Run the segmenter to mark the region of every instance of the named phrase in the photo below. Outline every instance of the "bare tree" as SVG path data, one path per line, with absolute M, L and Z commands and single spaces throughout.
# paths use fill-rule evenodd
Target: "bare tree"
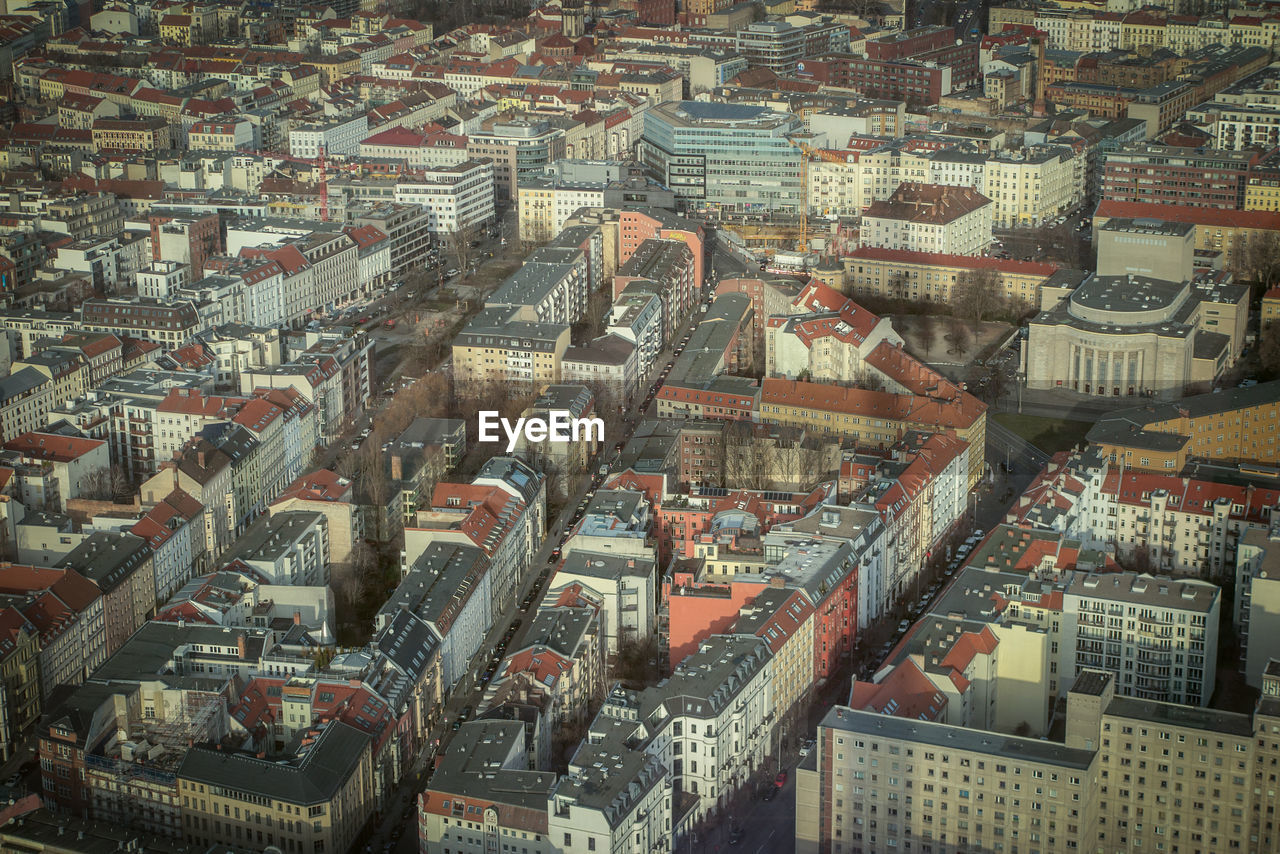
M 111 468 L 107 466 L 101 466 L 89 472 L 82 478 L 80 488 L 83 497 L 93 500 L 107 501 L 114 499 L 114 490 L 112 484 Z
M 949 353 L 956 355 L 962 355 L 967 349 L 971 335 L 966 324 L 958 318 L 953 318 L 949 325 L 945 338 L 950 344 Z
M 1269 322 L 1261 329 L 1258 348 L 1261 365 L 1263 369 L 1269 377 L 1274 378 L 1280 375 L 1280 321 L 1273 320 Z
M 1254 231 L 1245 246 L 1239 272 L 1244 277 L 1254 281 L 1261 292 L 1267 291 L 1280 280 L 1280 232 L 1272 231 Z
M 915 320 L 915 331 L 918 339 L 922 345 L 925 358 L 929 357 L 934 341 L 937 329 L 934 317 L 930 314 L 926 314 L 919 315 Z
M 806 436 L 800 445 L 799 455 L 796 468 L 802 489 L 810 489 L 823 482 L 829 480 L 832 472 L 829 467 L 830 453 L 833 447 L 817 436 Z
M 952 304 L 957 315 L 980 322 L 999 312 L 1005 303 L 1003 282 L 1000 272 L 992 268 L 980 268 L 965 271 L 958 276 L 956 284 L 952 290 Z
M 358 493 L 363 493 L 365 504 L 371 508 L 375 522 L 375 537 L 380 542 L 385 541 L 389 534 L 388 528 L 387 505 L 395 486 L 390 477 L 387 458 L 382 452 L 379 443 L 371 437 L 362 447 L 357 456 L 357 473 L 356 482 Z
M 460 224 L 455 228 L 449 231 L 446 238 L 448 250 L 455 260 L 458 269 L 464 277 L 470 274 L 470 265 L 474 256 L 474 248 L 472 244 L 476 242 L 476 228 L 469 224 Z
M 774 454 L 767 440 L 757 437 L 754 426 L 751 422 L 737 421 L 726 427 L 724 438 L 724 468 L 725 486 L 729 488 L 767 489 L 773 481 Z
M 330 575 L 330 585 L 338 597 L 353 608 L 357 606 L 363 598 L 364 592 L 364 581 L 353 560 L 333 565 Z M 355 548 L 371 548 L 365 542 L 360 542 Z M 353 559 L 356 554 L 353 549 Z

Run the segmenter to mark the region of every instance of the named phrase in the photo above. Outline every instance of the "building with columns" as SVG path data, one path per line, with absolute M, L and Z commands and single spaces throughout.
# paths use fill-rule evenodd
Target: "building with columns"
M 1126 398 L 1151 397 L 1167 399 L 1206 389 L 1239 358 L 1244 342 L 1248 316 L 1248 288 L 1211 273 L 1191 281 L 1171 281 L 1141 276 L 1091 276 L 1074 288 L 1042 288 L 1041 312 L 1030 321 L 1027 346 L 1023 348 L 1023 369 L 1029 389 L 1065 388 L 1084 394 Z

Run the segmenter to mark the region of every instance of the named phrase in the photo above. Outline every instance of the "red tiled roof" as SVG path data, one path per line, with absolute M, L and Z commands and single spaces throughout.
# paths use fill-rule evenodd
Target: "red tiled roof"
M 959 267 L 969 269 L 993 269 L 1012 274 L 1052 276 L 1059 268 L 1057 264 L 1025 261 L 1014 259 L 1001 259 L 978 256 L 966 256 L 941 253 L 932 253 L 864 246 L 852 251 L 848 257 L 905 264 L 928 266 Z
M 1230 210 L 1213 208 L 1108 200 L 1102 200 L 1095 210 L 1095 223 L 1098 219 L 1123 218 L 1147 218 L 1157 220 L 1218 227 L 1275 230 L 1280 230 L 1280 212 L 1253 210 Z
M 5 450 L 17 452 L 28 458 L 65 463 L 70 462 L 105 445 L 105 441 L 93 439 L 32 431 L 22 434 L 4 444 Z
M 211 418 L 230 417 L 237 408 L 246 402 L 248 398 L 236 397 L 206 396 L 197 389 L 170 389 L 165 398 L 155 405 L 158 412 L 176 413 Z
M 914 661 L 908 659 L 901 662 L 879 683 L 855 681 L 851 693 L 849 705 L 855 709 L 900 717 L 932 721 L 941 719 L 947 706 L 947 699 Z
M 274 505 L 293 498 L 312 501 L 346 501 L 351 494 L 352 483 L 331 470 L 321 469 L 298 478 L 285 489 L 273 503 Z

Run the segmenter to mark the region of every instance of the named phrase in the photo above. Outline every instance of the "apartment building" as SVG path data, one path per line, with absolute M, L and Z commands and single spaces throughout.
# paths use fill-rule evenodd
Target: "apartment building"
M 621 262 L 613 279 L 613 295 L 616 300 L 629 287 L 640 281 L 644 282 L 642 290 L 656 294 L 661 298 L 663 309 L 662 317 L 664 340 L 670 339 L 698 298 L 702 260 L 685 241 L 674 237 L 650 237 L 640 242 Z
M 1097 775 L 1095 752 L 1050 742 L 971 729 L 901 716 L 834 706 L 818 727 L 816 748 L 796 771 L 796 854 L 866 854 L 910 846 L 928 852 L 1021 849 L 1051 852 L 1082 850 L 1091 845 L 1097 819 L 1090 797 Z
M 595 594 L 601 602 L 601 622 L 608 656 L 612 659 L 624 644 L 643 644 L 655 634 L 657 581 L 655 569 L 656 563 L 652 550 L 644 550 L 637 553 L 613 553 L 587 545 L 573 547 L 558 567 L 552 587 L 544 596 L 544 607 L 559 600 L 568 586 L 579 585 Z M 643 539 L 637 545 L 643 546 Z
M 990 244 L 993 208 L 992 201 L 971 188 L 903 182 L 887 200 L 873 202 L 863 213 L 860 240 L 864 247 L 955 255 L 978 256 Z
M 544 174 L 546 169 L 566 156 L 566 131 L 545 119 L 537 117 L 503 117 L 485 120 L 481 128 L 468 135 L 467 150 L 471 158 L 491 160 L 493 188 L 498 198 L 505 200 L 517 200 L 520 183 L 531 181 Z
M 543 246 L 525 258 L 525 263 L 485 298 L 486 307 L 514 309 L 513 320 L 544 324 L 571 325 L 579 321 L 585 314 L 590 293 L 591 271 L 587 254 L 576 248 Z
M 289 586 L 322 586 L 328 583 L 330 559 L 328 522 L 326 515 L 313 511 L 279 511 L 258 517 L 236 541 L 233 547 L 219 556 L 220 565 L 235 567 L 239 571 L 253 572 L 270 584 Z
M 1086 158 L 1069 148 L 1058 146 L 1032 146 L 1014 153 L 1003 153 L 991 156 L 986 163 L 984 193 L 993 201 L 992 219 L 994 226 L 1006 228 L 1037 226 L 1083 201 L 1087 182 Z
M 4 443 L 3 463 L 14 471 L 15 494 L 26 507 L 47 509 L 57 512 L 64 512 L 68 500 L 99 491 L 101 473 L 111 468 L 107 442 L 74 436 L 29 431 Z
M 1064 658 L 1059 671 L 1067 681 L 1087 670 L 1105 670 L 1115 675 L 1115 693 L 1140 699 L 1191 706 L 1207 705 L 1215 690 L 1218 625 L 1222 602 L 1218 586 L 1194 579 L 1170 580 L 1149 575 L 1117 574 L 1076 576 L 1066 586 L 1062 595 L 1062 630 Z
M 401 612 L 405 612 L 424 628 L 437 644 L 438 671 L 441 689 L 447 692 L 463 677 L 493 623 L 492 578 L 489 561 L 483 551 L 471 544 L 441 540 L 428 543 L 425 547 L 406 554 L 402 581 L 374 618 L 379 631 L 394 623 Z
M 7 564 L 0 569 L 0 593 L 13 598 L 14 606 L 38 633 L 38 668 L 41 708 L 57 688 L 79 686 L 106 658 L 104 599 L 98 587 L 74 570 L 63 570 Z M 25 698 L 25 691 L 20 689 L 14 695 Z M 14 706 L 22 708 L 22 700 Z
M 80 311 L 81 328 L 87 331 L 109 332 L 116 335 L 153 341 L 171 349 L 176 349 L 189 343 L 193 337 L 208 327 L 195 304 L 184 300 L 163 300 L 135 297 L 128 298 L 90 299 L 81 304 Z
M 551 854 L 562 849 L 548 836 L 548 796 L 558 782 L 555 773 L 528 769 L 525 725 L 521 721 L 477 720 L 464 723 L 450 741 L 432 775 L 429 785 L 417 798 L 417 832 L 421 850 L 430 854 L 482 854 L 500 847 L 530 854 Z M 493 785 L 500 778 L 503 785 Z M 475 827 L 483 828 L 478 836 Z
M 531 243 L 544 243 L 560 232 L 569 218 L 582 207 L 603 208 L 607 182 L 569 181 L 553 177 L 533 177 L 520 184 L 518 188 L 517 201 L 520 240 Z
M 1265 787 L 1251 784 L 1265 776 L 1280 712 L 1271 680 L 1253 716 L 1117 696 L 1113 674 L 1086 670 L 1076 679 L 1067 698 L 1065 742 L 1028 739 L 1001 733 L 836 706 L 818 728 L 818 746 L 797 771 L 797 852 L 863 852 L 910 845 L 933 851 L 1011 848 L 1015 844 L 1042 851 L 1141 851 L 1161 844 L 1201 854 L 1236 849 L 1274 850 L 1275 833 L 1262 813 L 1271 796 Z
M 594 737 L 582 741 L 570 762 L 567 773 L 556 782 L 547 803 L 548 836 L 554 851 L 581 854 L 593 851 L 619 850 L 629 845 L 651 852 L 674 851 L 680 827 L 675 824 L 674 783 L 669 764 L 654 753 L 634 745 L 631 738 L 635 731 L 634 723 L 621 716 L 606 715 L 603 709 L 590 728 Z
M 933 399 L 926 401 L 914 394 L 855 389 L 766 377 L 762 382 L 758 410 L 760 420 L 766 423 L 796 426 L 820 433 L 843 435 L 871 445 L 891 445 L 913 430 L 928 432 L 951 430 L 970 446 L 969 484 L 975 484 L 982 474 L 984 463 L 983 447 L 986 417 L 985 406 L 964 392 L 948 401 Z
M 6 639 L 6 648 L 0 651 L 0 683 L 4 689 L 7 701 L 0 713 L 0 753 L 8 760 L 16 756 L 19 746 L 28 736 L 37 722 L 41 713 L 42 703 L 39 669 L 40 637 L 34 626 L 15 608 L 9 607 L 0 612 L 0 628 Z
M 145 622 L 154 614 L 156 603 L 153 551 L 143 538 L 129 533 L 96 532 L 91 534 L 57 564 L 59 569 L 72 569 L 96 585 L 103 595 L 107 655 L 113 654 Z
M 368 135 L 368 116 L 362 112 L 353 116 L 314 124 L 306 123 L 290 128 L 288 142 L 289 153 L 296 158 L 316 159 L 322 152 L 329 156 L 359 153 L 359 145 Z
M 500 177 L 496 169 L 498 162 L 486 154 L 474 153 L 471 158 L 453 165 L 436 167 L 419 171 L 412 180 L 396 182 L 393 199 L 397 204 L 421 206 L 427 212 L 427 230 L 438 236 L 464 232 L 491 223 L 495 218 L 494 196 Z
M 455 337 L 452 347 L 455 383 L 461 388 L 482 388 L 493 385 L 532 389 L 561 381 L 562 360 L 570 342 L 570 329 L 568 325 L 513 320 L 514 310 L 507 308 L 486 308 L 476 315 L 468 325 Z
M 431 214 L 420 205 L 400 204 L 385 201 L 377 202 L 353 203 L 346 205 L 344 212 L 347 221 L 354 229 L 371 226 L 389 238 L 390 249 L 389 272 L 393 275 L 403 275 L 408 269 L 423 264 L 432 245 Z
M 898 346 L 903 342 L 887 318 L 881 318 L 849 300 L 831 300 L 831 311 L 824 305 L 813 311 L 805 302 L 812 289 L 810 285 L 787 308 L 789 313 L 768 318 L 765 325 L 765 374 L 771 376 L 792 378 L 805 374 L 817 381 L 837 382 L 854 380 L 874 370 L 866 361 L 881 343 Z
M 309 734 L 308 743 L 291 762 L 200 746 L 189 748 L 176 772 L 178 793 L 182 799 L 181 816 L 182 838 L 193 844 L 238 847 L 276 846 L 281 850 L 308 851 L 343 851 L 351 846 L 373 811 L 373 736 L 340 720 L 332 720 Z
M 856 295 L 863 294 L 884 298 L 897 298 L 946 304 L 952 302 L 957 285 L 979 270 L 991 269 L 997 271 L 1001 296 L 1012 304 L 1038 305 L 1042 286 L 1060 272 L 1058 266 L 1052 263 L 880 248 L 861 246 L 842 259 L 845 285 Z
M 1232 611 L 1233 625 L 1239 634 L 1244 651 L 1244 675 L 1249 685 L 1262 688 L 1265 675 L 1276 671 L 1275 661 L 1280 660 L 1280 621 L 1276 616 L 1280 595 L 1280 520 L 1273 519 L 1268 527 L 1258 526 L 1243 532 L 1238 542 L 1234 574 L 1236 584 Z
M 492 681 L 487 685 L 480 706 L 482 715 L 486 710 L 519 707 L 536 710 L 530 754 L 535 768 L 552 767 L 555 746 L 563 742 L 559 732 L 585 727 L 589 722 L 589 710 L 603 699 L 606 686 L 607 660 L 599 610 L 582 596 L 580 602 L 538 609 L 521 646 L 510 651 L 498 665 Z
M 1191 457 L 1215 461 L 1274 465 L 1280 462 L 1280 443 L 1273 426 L 1280 421 L 1279 383 L 1271 382 L 1245 388 L 1229 389 L 1182 398 L 1176 405 L 1155 403 L 1103 415 L 1086 437 L 1114 462 L 1121 462 L 1128 467 L 1154 471 L 1181 471 Z
M 1245 208 L 1246 189 L 1252 174 L 1269 156 L 1270 152 L 1254 151 L 1243 152 L 1144 145 L 1107 153 L 1103 166 L 1101 195 L 1112 200 L 1235 210 Z

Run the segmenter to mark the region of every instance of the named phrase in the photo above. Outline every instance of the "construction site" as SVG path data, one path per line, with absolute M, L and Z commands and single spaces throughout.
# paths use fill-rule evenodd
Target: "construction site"
M 181 803 L 178 795 L 177 772 L 184 756 L 193 744 L 219 742 L 227 735 L 226 698 L 218 693 L 170 688 L 144 683 L 130 699 L 129 707 L 117 718 L 115 734 L 107 736 L 99 752 L 87 753 L 85 759 L 85 785 L 90 789 L 93 818 L 122 828 L 173 839 L 181 839 Z

